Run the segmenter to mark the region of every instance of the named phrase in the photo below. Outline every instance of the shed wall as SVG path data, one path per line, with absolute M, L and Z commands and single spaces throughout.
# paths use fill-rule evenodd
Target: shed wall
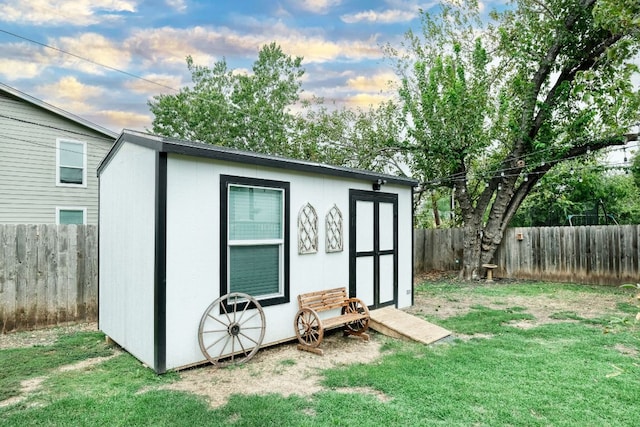
M 198 345 L 197 333 L 200 317 L 210 303 L 219 297 L 220 257 L 219 251 L 220 209 L 220 174 L 290 182 L 290 239 L 290 303 L 264 307 L 266 318 L 266 331 L 263 345 L 295 338 L 293 320 L 298 309 L 297 294 L 341 286 L 349 287 L 349 189 L 371 190 L 372 183 L 320 175 L 174 155 L 170 155 L 168 163 L 167 214 L 167 299 L 166 368 L 170 369 L 197 363 L 204 360 Z M 412 274 L 411 266 L 412 234 L 411 191 L 410 187 L 387 185 L 382 191 L 399 193 L 399 245 L 398 249 L 399 271 L 399 307 L 411 306 Z M 299 255 L 297 243 L 298 233 L 297 218 L 299 209 L 309 202 L 318 213 L 319 237 L 318 253 Z M 335 203 L 343 214 L 343 252 L 325 253 L 325 215 Z
M 99 327 L 104 333 L 140 360 L 150 366 L 154 366 L 154 315 L 155 227 L 156 151 L 133 144 L 123 144 L 118 155 L 113 158 L 108 168 L 104 169 L 100 178 L 100 225 Z

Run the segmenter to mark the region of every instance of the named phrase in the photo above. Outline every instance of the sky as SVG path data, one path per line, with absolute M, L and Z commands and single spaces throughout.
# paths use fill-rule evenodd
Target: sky
M 116 132 L 123 129 L 150 130 L 152 118 L 147 103 L 155 95 L 172 92 L 191 83 L 185 59 L 190 54 L 198 65 L 210 66 L 224 58 L 230 68 L 242 72 L 250 69 L 262 46 L 276 41 L 287 55 L 304 57 L 303 97 L 319 96 L 329 103 L 366 108 L 390 97 L 388 82 L 396 77 L 383 52 L 383 44 L 399 45 L 408 29 L 420 29 L 419 10 L 434 10 L 438 1 L 402 0 L 168 0 L 0 0 L 0 82 Z M 489 0 L 482 5 L 501 4 L 504 0 Z

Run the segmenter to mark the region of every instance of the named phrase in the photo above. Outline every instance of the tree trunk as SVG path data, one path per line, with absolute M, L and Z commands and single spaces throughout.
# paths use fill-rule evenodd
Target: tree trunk
M 432 193 L 431 196 L 432 207 L 434 218 L 436 228 L 440 228 L 441 224 L 437 202 L 437 198 L 435 193 Z
M 463 254 L 462 267 L 459 275 L 460 279 L 467 280 L 477 280 L 480 276 L 481 239 L 482 235 L 481 228 L 473 226 L 465 226 L 463 236 Z

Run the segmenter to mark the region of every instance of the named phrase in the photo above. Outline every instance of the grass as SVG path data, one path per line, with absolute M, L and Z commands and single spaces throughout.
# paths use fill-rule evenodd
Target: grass
M 587 319 L 570 310 L 552 315 L 557 322 L 526 329 L 514 328 L 513 321 L 533 320 L 526 307 L 516 307 L 505 304 L 496 309 L 477 305 L 467 313 L 437 322 L 458 334 L 472 335 L 470 339 L 458 339 L 442 344 L 425 346 L 383 338 L 383 357 L 375 363 L 344 366 L 324 371 L 324 384 L 327 389 L 308 398 L 270 394 L 263 396 L 232 396 L 225 406 L 212 411 L 205 400 L 188 393 L 153 389 L 158 385 L 174 381 L 179 374 L 157 376 L 126 353 L 82 371 L 58 372 L 56 367 L 87 358 L 112 354 L 99 333 L 84 333 L 62 338 L 52 346 L 0 351 L 0 391 L 7 396 L 16 395 L 21 380 L 39 376 L 47 376 L 41 390 L 20 403 L 0 408 L 0 426 L 65 425 L 128 426 L 132 425 L 335 426 L 426 425 L 466 426 L 470 425 L 585 426 L 635 426 L 640 418 L 638 383 L 640 376 L 640 333 L 637 323 Z M 455 300 L 471 292 L 499 299 L 512 295 L 571 297 L 583 292 L 620 297 L 619 316 L 631 315 L 637 308 L 628 304 L 627 294 L 616 289 L 535 283 L 483 287 L 446 282 L 425 284 L 416 290 L 426 295 L 433 293 Z M 336 388 L 373 389 L 377 394 L 363 392 L 344 394 Z M 280 362 L 283 367 L 295 365 L 295 360 L 287 359 Z
M 60 337 L 56 344 L 51 346 L 36 346 L 28 348 L 1 350 L 0 367 L 0 401 L 18 395 L 20 388 L 20 381 L 43 375 L 60 366 L 72 363 L 89 358 L 111 355 L 112 351 L 104 344 L 104 335 L 97 333 L 87 333 Z

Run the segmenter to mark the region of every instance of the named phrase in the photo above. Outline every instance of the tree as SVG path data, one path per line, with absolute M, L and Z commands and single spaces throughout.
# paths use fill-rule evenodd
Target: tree
M 634 182 L 636 186 L 640 193 L 640 150 L 638 150 L 634 155 L 631 167 L 631 173 L 633 177 Z
M 289 130 L 294 127 L 295 117 L 290 108 L 298 102 L 301 89 L 301 79 L 304 73 L 301 57 L 292 58 L 284 53 L 278 45 L 273 43 L 262 47 L 250 74 L 235 72 L 229 69 L 225 60 L 218 61 L 211 68 L 194 64 L 192 57 L 187 57 L 187 66 L 192 75 L 193 87 L 182 88 L 177 94 L 155 96 L 148 104 L 153 115 L 152 131 L 158 134 L 258 152 L 300 157 L 305 148 L 289 143 Z
M 304 153 L 304 158 L 318 162 L 382 172 L 392 173 L 407 176 L 408 170 L 402 162 L 402 158 L 392 147 L 396 145 L 400 131 L 400 118 L 397 107 L 393 102 L 387 102 L 368 109 L 352 108 L 329 108 L 322 104 L 322 100 L 317 99 L 313 105 L 308 105 L 298 117 L 298 127 L 291 139 L 295 145 L 304 146 L 308 151 Z
M 583 225 L 597 221 L 603 223 L 605 213 L 610 215 L 620 224 L 640 224 L 640 192 L 634 185 L 632 176 L 617 169 L 608 167 L 598 160 L 592 159 L 585 161 L 580 160 L 566 161 L 555 167 L 553 173 L 548 173 L 537 182 L 535 192 L 525 199 L 512 220 L 511 226 L 547 226 L 568 225 L 568 217 L 574 214 L 572 225 Z
M 407 139 L 397 147 L 404 152 L 415 176 L 420 179 L 424 190 L 436 187 L 453 187 L 464 226 L 465 242 L 461 276 L 472 279 L 480 274 L 482 264 L 490 262 L 508 224 L 520 205 L 542 177 L 558 163 L 626 141 L 625 133 L 640 117 L 640 96 L 631 83 L 631 76 L 639 70 L 631 61 L 640 47 L 640 4 L 635 0 L 517 0 L 505 12 L 492 14 L 490 22 L 481 22 L 477 1 L 462 1 L 458 5 L 442 4 L 440 15 L 434 16 L 422 12 L 422 33 L 409 32 L 401 49 L 387 48 L 402 81 L 399 93 L 404 113 Z
M 249 74 L 230 69 L 224 60 L 216 62 L 212 67 L 195 65 L 191 57 L 187 57 L 187 66 L 192 75 L 193 87 L 182 88 L 176 95 L 157 95 L 148 104 L 153 115 L 152 132 L 162 135 L 252 151 L 338 165 L 404 174 L 398 155 L 391 147 L 399 134 L 399 118 L 396 106 L 390 102 L 366 109 L 328 108 L 321 98 L 300 102 L 301 80 L 304 73 L 301 57 L 292 58 L 284 53 L 277 44 L 263 46 Z

